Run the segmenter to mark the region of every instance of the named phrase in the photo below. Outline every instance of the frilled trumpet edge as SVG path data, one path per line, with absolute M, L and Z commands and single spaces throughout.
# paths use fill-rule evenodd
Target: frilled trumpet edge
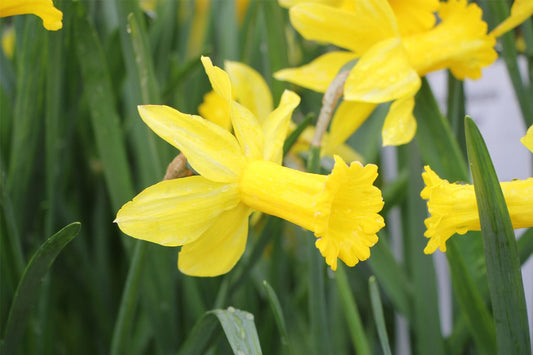
M 315 244 L 333 270 L 336 270 L 338 257 L 349 266 L 354 266 L 360 260 L 366 260 L 370 255 L 370 248 L 379 240 L 376 234 L 384 225 L 384 219 L 378 214 L 384 205 L 380 191 L 373 183 L 377 176 L 377 166 L 370 164 L 363 166 L 358 162 L 351 163 L 349 167 L 340 157 L 335 156 L 335 165 L 331 174 L 327 176 L 302 172 L 287 168 L 265 161 L 255 161 L 248 164 L 240 183 L 241 200 L 250 207 L 284 219 L 314 232 L 317 239 Z

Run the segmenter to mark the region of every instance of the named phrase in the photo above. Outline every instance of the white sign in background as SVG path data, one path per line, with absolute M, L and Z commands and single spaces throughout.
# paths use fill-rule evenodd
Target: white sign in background
M 524 179 L 533 176 L 532 162 L 533 156 L 530 151 L 520 143 L 520 138 L 525 135 L 527 128 L 524 123 L 515 94 L 503 60 L 499 60 L 483 70 L 483 76 L 479 80 L 465 80 L 466 114 L 472 117 L 478 126 L 484 138 L 500 181 L 508 181 L 514 179 Z M 533 337 L 533 261 L 531 256 L 528 261 L 522 268 L 522 274 L 528 311 L 528 316 L 531 340 Z M 446 72 L 442 71 L 429 74 L 428 79 L 441 108 L 445 113 L 446 99 Z M 449 296 L 441 298 L 441 313 L 443 317 L 443 331 L 446 335 L 451 329 L 451 319 L 446 316 L 451 308 L 451 293 L 449 289 L 440 294 Z M 437 255 L 437 268 L 440 274 L 446 274 L 446 259 Z M 526 60 L 519 62 L 522 73 L 526 73 Z M 443 280 L 440 287 L 449 288 L 449 280 Z M 517 231 L 518 236 L 521 231 Z

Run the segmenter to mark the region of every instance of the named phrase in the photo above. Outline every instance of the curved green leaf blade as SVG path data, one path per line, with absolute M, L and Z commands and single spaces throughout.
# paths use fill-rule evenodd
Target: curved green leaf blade
M 392 354 L 387 333 L 380 295 L 375 276 L 371 276 L 369 279 L 370 299 L 371 301 L 374 318 L 378 332 L 378 334 L 383 352 L 386 355 L 390 355 Z
M 220 324 L 235 355 L 245 354 L 249 355 L 262 354 L 253 315 L 245 311 L 239 310 L 229 306 L 227 310 L 217 309 L 205 313 L 203 317 L 197 322 L 179 353 L 180 355 L 191 354 L 203 354 L 212 343 L 213 333 L 216 327 L 217 319 Z
M 471 118 L 467 116 L 465 120 L 465 128 L 468 156 L 470 163 L 480 219 L 481 231 L 483 239 L 487 269 L 487 275 L 496 328 L 498 350 L 498 354 L 531 354 L 531 349 L 523 284 L 520 269 L 520 262 L 515 238 L 509 214 L 499 182 L 487 149 L 480 132 Z
M 353 293 L 350 288 L 346 273 L 343 265 L 339 264 L 335 273 L 335 278 L 342 304 L 342 306 L 348 326 L 351 340 L 358 355 L 372 354 L 364 329 L 363 325 Z
M 62 250 L 79 232 L 81 225 L 78 221 L 68 225 L 46 240 L 35 253 L 27 265 L 19 283 L 10 309 L 7 321 L 2 353 L 7 354 L 15 353 L 20 340 L 24 333 L 25 328 L 31 313 L 31 309 L 37 299 L 39 294 L 38 290 L 43 278 L 57 256 Z
M 273 311 L 275 319 L 281 335 L 281 340 L 283 345 L 288 347 L 290 354 L 290 345 L 284 317 L 280 302 L 274 290 L 268 282 L 264 279 L 263 284 L 265 289 L 269 303 Z

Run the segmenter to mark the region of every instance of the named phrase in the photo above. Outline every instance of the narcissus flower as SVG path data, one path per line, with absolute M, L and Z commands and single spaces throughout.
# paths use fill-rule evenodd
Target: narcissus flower
M 367 117 L 377 104 L 392 101 L 382 132 L 383 145 L 399 145 L 411 141 L 416 131 L 416 122 L 413 115 L 414 97 L 421 85 L 420 77 L 435 70 L 448 69 L 460 80 L 480 78 L 482 68 L 491 64 L 498 57 L 494 48 L 496 35 L 487 33 L 487 24 L 481 19 L 482 12 L 479 7 L 464 0 L 451 0 L 435 4 L 431 11 L 438 9 L 439 24 L 435 24 L 435 16 L 429 11 L 431 2 L 420 9 L 420 23 L 430 27 L 416 26 L 412 31 L 402 30 L 402 24 L 408 23 L 409 16 L 401 18 L 399 9 L 408 9 L 416 14 L 416 7 L 411 7 L 400 1 L 372 0 L 368 1 L 354 0 L 356 11 L 348 11 L 318 4 L 303 3 L 290 8 L 291 24 L 307 39 L 331 43 L 348 50 L 330 52 L 299 68 L 285 69 L 276 73 L 275 77 L 321 92 L 325 90 L 341 68 L 352 61 L 357 60 L 345 83 L 343 111 L 356 113 L 356 116 L 337 113 L 334 117 L 330 132 L 335 141 L 343 141 L 352 134 Z M 523 19 L 523 15 L 533 11 L 523 4 L 516 12 L 506 31 Z M 338 120 L 348 120 L 349 122 L 333 124 Z M 501 34 L 503 30 L 495 33 Z
M 469 231 L 477 231 L 481 230 L 476 198 L 473 185 L 467 184 L 450 183 L 441 178 L 426 165 L 425 171 L 422 175 L 426 186 L 421 193 L 421 197 L 427 200 L 428 210 L 431 216 L 424 221 L 427 229 L 424 235 L 430 240 L 424 250 L 425 254 L 432 254 L 438 247 L 441 251 L 446 252 L 446 242 L 454 233 L 463 234 Z M 525 180 L 516 180 L 500 183 L 510 216 L 514 228 L 524 228 L 533 226 L 533 177 Z
M 62 28 L 62 19 L 63 15 L 61 11 L 54 7 L 52 0 L 2 0 L 0 3 L 0 17 L 10 16 L 24 14 L 33 14 L 38 16 L 42 19 L 44 27 L 48 30 L 54 31 Z
M 244 251 L 248 232 L 248 217 L 252 211 L 257 210 L 280 217 L 313 231 L 317 237 L 316 245 L 330 266 L 335 270 L 338 257 L 350 266 L 369 257 L 371 248 L 377 241 L 376 232 L 384 226 L 383 219 L 378 213 L 383 205 L 380 189 L 372 185 L 377 176 L 377 167 L 371 164 L 364 166 L 356 162 L 348 166 L 338 156 L 332 173 L 328 176 L 300 172 L 281 166 L 283 142 L 287 133 L 291 113 L 299 102 L 299 96 L 289 91 L 284 92 L 280 104 L 261 124 L 252 112 L 232 99 L 232 88 L 227 73 L 212 64 L 208 58 L 203 57 L 202 62 L 215 92 L 228 104 L 235 136 L 219 126 L 198 116 L 185 114 L 166 106 L 138 106 L 141 117 L 152 130 L 183 153 L 191 166 L 200 175 L 164 181 L 147 188 L 120 209 L 115 221 L 123 232 L 133 237 L 168 246 L 182 246 L 178 260 L 178 268 L 186 274 L 198 276 L 215 276 L 228 272 L 237 262 Z
M 232 90 L 232 99 L 248 109 L 256 116 L 260 123 L 263 123 L 273 109 L 273 99 L 268 85 L 261 75 L 254 69 L 240 62 L 226 61 L 224 67 L 230 79 Z M 200 115 L 226 129 L 231 131 L 231 123 L 229 111 L 229 106 L 226 100 L 213 91 L 204 95 L 204 100 L 198 108 Z M 361 161 L 361 156 L 352 148 L 342 142 L 332 141 L 326 132 L 323 138 L 323 146 L 321 150 L 321 156 L 328 156 L 338 155 L 346 161 Z M 303 132 L 296 143 L 293 147 L 292 152 L 297 154 L 308 150 L 310 143 L 315 131 L 314 127 L 308 127 Z M 296 126 L 291 120 L 289 130 L 292 131 Z

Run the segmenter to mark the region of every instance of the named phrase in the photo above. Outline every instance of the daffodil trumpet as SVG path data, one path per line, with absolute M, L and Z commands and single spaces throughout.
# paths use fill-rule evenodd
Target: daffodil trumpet
M 202 57 L 202 61 L 215 93 L 223 99 L 222 103 L 229 114 L 235 135 L 218 125 L 198 116 L 188 115 L 166 106 L 151 105 L 139 106 L 140 115 L 147 125 L 162 138 L 179 149 L 187 158 L 188 163 L 199 175 L 163 181 L 144 190 L 119 210 L 115 221 L 124 233 L 133 237 L 167 246 L 182 246 L 178 259 L 178 268 L 184 273 L 195 276 L 216 276 L 230 271 L 244 252 L 248 231 L 249 214 L 257 210 L 280 217 L 313 231 L 317 238 L 316 245 L 332 269 L 336 269 L 338 257 L 350 266 L 369 257 L 371 248 L 377 241 L 377 232 L 385 225 L 379 213 L 383 206 L 381 191 L 373 185 L 377 175 L 377 166 L 370 164 L 363 166 L 356 161 L 348 166 L 340 157 L 335 157 L 335 167 L 329 176 L 306 173 L 281 166 L 283 143 L 288 131 L 291 113 L 299 102 L 299 97 L 289 90 L 283 94 L 279 106 L 260 123 L 253 113 L 232 99 L 232 87 L 227 73 L 212 64 L 209 58 Z
M 437 248 L 444 252 L 446 251 L 446 241 L 455 234 L 464 234 L 469 231 L 477 231 L 481 230 L 476 198 L 473 184 L 450 183 L 440 177 L 427 165 L 422 176 L 426 185 L 421 194 L 422 198 L 428 200 L 427 204 L 430 215 L 425 221 L 426 228 L 425 237 L 429 239 L 424 251 L 427 255 L 435 252 Z M 500 184 L 507 206 L 513 227 L 520 228 L 533 227 L 533 177 L 525 180 L 515 180 L 508 182 L 501 182 Z

